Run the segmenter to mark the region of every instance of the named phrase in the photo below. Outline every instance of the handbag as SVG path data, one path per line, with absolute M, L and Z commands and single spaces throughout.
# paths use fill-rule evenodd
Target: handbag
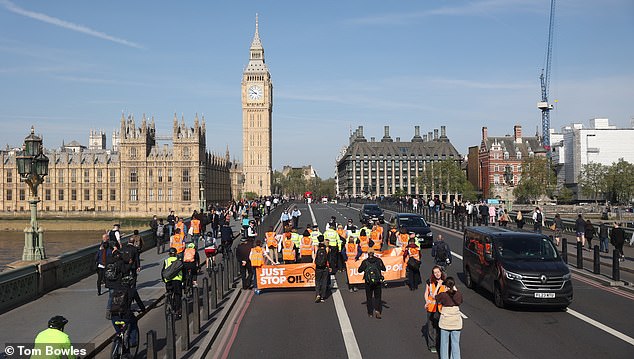
M 554 231 L 556 228 L 555 224 L 554 223 L 550 225 L 549 228 Z
M 440 312 L 439 328 L 446 330 L 461 330 L 463 325 L 462 316 L 460 310 L 458 306 L 453 306 L 449 307 L 443 306 Z

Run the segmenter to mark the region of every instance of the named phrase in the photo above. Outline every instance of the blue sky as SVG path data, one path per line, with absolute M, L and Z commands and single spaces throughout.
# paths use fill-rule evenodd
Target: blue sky
M 416 124 L 424 134 L 446 124 L 447 134 L 460 153 L 466 154 L 468 146 L 479 144 L 481 126 L 488 126 L 490 135 L 510 134 L 514 124 L 522 124 L 525 135 L 534 133 L 542 118 L 535 104 L 540 98 L 539 72 L 544 65 L 550 2 L 545 0 L 295 1 L 36 1 L 0 0 L 0 145 L 20 146 L 31 124 L 44 136 L 45 146 L 50 148 L 75 139 L 87 145 L 89 129 L 104 129 L 109 134 L 118 127 L 122 111 L 140 120 L 143 113 L 155 118 L 159 134 L 170 135 L 173 114 L 183 115 L 190 126 L 196 113 L 207 119 L 207 146 L 212 151 L 224 153 L 227 144 L 232 154 L 241 159 L 241 117 L 240 84 L 254 30 L 255 13 L 259 13 L 260 34 L 274 85 L 273 136 L 273 167 L 279 169 L 284 165 L 314 165 L 321 177 L 332 177 L 335 157 L 348 142 L 349 130 L 363 124 L 366 137 L 383 137 L 383 125 L 389 125 L 392 137 L 410 140 Z M 588 123 L 589 118 L 606 117 L 619 127 L 629 126 L 634 114 L 634 1 L 628 0 L 561 0 L 557 2 L 550 98 L 559 102 L 550 117 L 554 129 L 573 122 Z

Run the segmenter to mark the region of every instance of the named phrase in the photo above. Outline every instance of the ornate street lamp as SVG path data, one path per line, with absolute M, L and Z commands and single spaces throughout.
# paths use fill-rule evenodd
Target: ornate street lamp
M 25 182 L 30 188 L 30 194 L 29 201 L 31 212 L 31 219 L 30 226 L 25 229 L 25 244 L 23 252 L 22 260 L 27 261 L 34 261 L 46 258 L 43 242 L 43 230 L 38 226 L 36 217 L 37 213 L 37 205 L 40 201 L 38 194 L 38 186 L 43 183 L 44 177 L 48 175 L 48 169 L 49 159 L 43 153 L 42 139 L 34 134 L 34 127 L 31 127 L 31 134 L 25 138 L 23 149 L 16 157 L 16 164 L 21 180 Z
M 508 163 L 505 167 L 504 175 L 504 179 L 507 186 L 506 189 L 508 203 L 507 204 L 508 210 L 510 211 L 512 210 L 512 206 L 510 198 L 510 196 L 508 193 L 510 189 L 513 185 L 513 177 L 512 168 Z
M 205 172 L 206 168 L 204 164 L 205 163 L 201 161 L 199 167 L 199 187 L 200 197 L 199 204 L 201 209 L 206 209 L 205 187 L 204 184 L 205 184 L 206 174 Z

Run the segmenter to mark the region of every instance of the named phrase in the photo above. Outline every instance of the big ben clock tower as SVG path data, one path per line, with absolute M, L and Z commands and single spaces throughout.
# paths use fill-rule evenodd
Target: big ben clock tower
M 254 37 L 250 49 L 249 61 L 244 71 L 241 87 L 242 92 L 243 142 L 243 169 L 245 178 L 244 187 L 244 192 L 253 192 L 259 195 L 271 195 L 272 161 L 272 102 L 273 88 L 269 72 L 264 60 L 264 51 L 259 37 L 258 18 L 256 14 L 256 24 Z

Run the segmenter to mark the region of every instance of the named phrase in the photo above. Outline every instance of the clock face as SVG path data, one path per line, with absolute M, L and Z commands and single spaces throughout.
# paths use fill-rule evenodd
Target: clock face
M 250 86 L 248 89 L 248 98 L 251 100 L 257 100 L 261 99 L 263 95 L 263 91 L 261 87 L 254 85 L 255 86 Z

